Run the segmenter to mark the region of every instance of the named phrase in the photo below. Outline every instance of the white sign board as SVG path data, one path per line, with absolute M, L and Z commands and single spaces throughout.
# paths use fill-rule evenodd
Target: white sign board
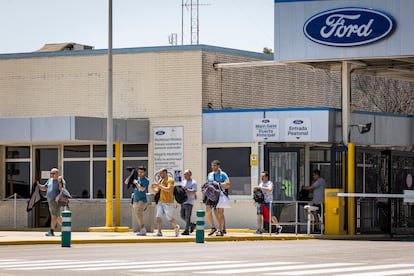
M 174 176 L 174 181 L 177 183 L 181 182 L 183 178 L 183 159 L 184 143 L 183 139 L 184 134 L 183 127 L 156 127 L 153 132 L 154 157 L 154 172 L 157 173 L 160 169 L 165 168 Z
M 269 141 L 279 141 L 279 120 L 276 118 L 265 118 L 263 119 L 258 119 L 254 120 L 253 125 L 253 135 L 254 141 L 262 142 Z
M 309 118 L 289 118 L 285 120 L 285 141 L 311 141 L 311 119 Z

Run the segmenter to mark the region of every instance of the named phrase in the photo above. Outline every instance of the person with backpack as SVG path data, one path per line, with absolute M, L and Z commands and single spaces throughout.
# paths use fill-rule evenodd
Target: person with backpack
M 195 225 L 195 224 L 191 222 L 191 218 L 193 206 L 195 200 L 197 189 L 197 185 L 196 181 L 192 178 L 192 174 L 191 170 L 188 169 L 184 171 L 184 179 L 183 186 L 182 186 L 185 191 L 187 195 L 187 199 L 181 204 L 180 217 L 185 221 L 186 225 L 184 230 L 181 235 L 188 235 L 194 231 Z
M 261 181 L 258 187 L 255 187 L 254 198 L 257 203 L 257 220 L 258 228 L 255 234 L 262 234 L 263 232 L 264 225 L 268 227 L 270 222 L 276 224 L 276 228 L 275 232 L 280 234 L 282 230 L 282 226 L 280 226 L 276 217 L 274 215 L 270 220 L 270 211 L 272 207 L 273 197 L 273 183 L 269 179 L 269 173 L 266 171 L 261 171 Z M 259 190 L 262 192 L 263 196 L 260 196 Z
M 206 217 L 211 227 L 211 230 L 208 235 L 209 236 L 213 235 L 217 231 L 216 236 L 224 236 L 225 232 L 225 225 L 224 208 L 216 208 L 218 201 L 213 201 L 205 197 L 204 202 L 206 205 Z M 211 164 L 212 171 L 208 175 L 207 183 L 210 183 L 223 191 L 226 196 L 228 196 L 228 190 L 230 187 L 230 181 L 228 176 L 225 172 L 220 169 L 220 160 L 213 160 Z M 218 230 L 215 226 L 213 217 L 212 212 L 214 208 L 214 213 L 218 222 L 219 227 Z

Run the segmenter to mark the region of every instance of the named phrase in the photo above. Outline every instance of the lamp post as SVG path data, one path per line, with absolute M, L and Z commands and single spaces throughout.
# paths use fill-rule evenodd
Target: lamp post
M 107 134 L 106 157 L 107 157 L 106 164 L 106 227 L 112 227 L 113 223 L 113 98 L 112 93 L 113 95 L 112 68 L 112 0 L 108 0 L 109 2 L 108 29 L 108 79 L 107 118 Z

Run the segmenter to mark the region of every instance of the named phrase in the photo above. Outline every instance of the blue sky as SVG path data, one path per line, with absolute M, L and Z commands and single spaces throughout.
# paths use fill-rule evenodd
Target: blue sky
M 37 50 L 47 43 L 75 42 L 95 46 L 95 49 L 106 49 L 108 45 L 108 0 L 0 0 L 0 53 L 14 53 L 29 52 Z M 260 52 L 266 47 L 273 49 L 274 26 L 274 0 L 199 0 L 199 43 L 217 46 Z M 121 48 L 169 45 L 168 37 L 173 33 L 177 33 L 177 42 L 181 46 L 182 11 L 181 6 L 182 2 L 190 4 L 190 0 L 113 0 L 113 48 Z M 189 9 L 184 8 L 184 44 L 190 44 L 191 38 L 190 26 L 191 20 Z M 193 0 L 193 5 L 198 1 Z

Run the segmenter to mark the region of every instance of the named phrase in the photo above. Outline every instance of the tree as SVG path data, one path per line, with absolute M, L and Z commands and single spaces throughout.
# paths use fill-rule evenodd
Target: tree
M 263 53 L 268 54 L 273 54 L 273 50 L 269 48 L 265 47 L 263 49 Z
M 377 77 L 365 76 L 359 76 L 356 82 L 355 92 L 352 96 L 352 103 L 365 110 L 374 111 L 380 111 L 388 113 L 407 114 L 414 114 L 414 84 L 411 82 Z

